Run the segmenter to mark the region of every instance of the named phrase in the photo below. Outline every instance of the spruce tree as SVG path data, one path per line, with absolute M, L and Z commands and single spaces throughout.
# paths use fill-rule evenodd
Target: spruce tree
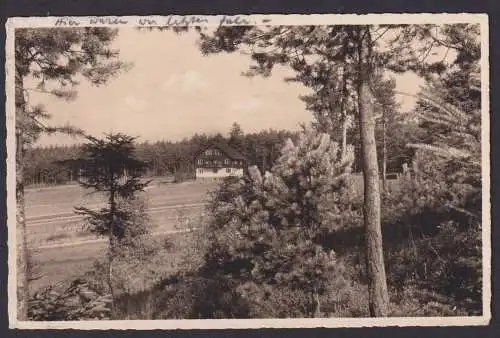
M 107 205 L 97 211 L 84 207 L 75 208 L 76 213 L 85 217 L 85 224 L 91 232 L 101 236 L 108 237 L 109 242 L 108 249 L 108 285 L 114 305 L 115 293 L 113 282 L 113 261 L 119 247 L 126 237 L 142 235 L 146 230 L 130 222 L 135 217 L 135 211 L 125 207 L 120 202 L 133 200 L 139 191 L 143 191 L 150 181 L 142 182 L 141 178 L 147 168 L 146 163 L 135 158 L 134 149 L 134 142 L 135 138 L 124 134 L 109 134 L 102 140 L 87 135 L 88 143 L 83 146 L 83 158 L 84 168 L 81 174 L 80 185 L 87 189 L 91 189 L 97 192 L 104 193 L 107 199 Z

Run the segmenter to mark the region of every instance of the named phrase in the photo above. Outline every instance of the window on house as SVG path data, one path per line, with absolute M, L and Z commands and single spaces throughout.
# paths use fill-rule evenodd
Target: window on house
M 225 165 L 229 165 L 230 164 L 230 160 L 229 159 L 225 159 L 224 162 Z
M 226 168 L 226 173 L 231 173 L 231 168 Z
M 202 159 L 198 159 L 198 164 L 201 165 L 203 164 L 203 160 Z

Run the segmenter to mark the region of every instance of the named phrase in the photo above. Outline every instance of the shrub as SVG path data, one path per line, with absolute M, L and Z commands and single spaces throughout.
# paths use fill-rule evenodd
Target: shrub
M 453 304 L 453 299 L 448 298 L 439 293 L 433 291 L 429 291 L 409 283 L 403 291 L 392 292 L 390 307 L 390 315 L 398 317 L 409 317 L 456 316 L 465 316 L 470 315 L 467 311 Z
M 480 202 L 480 190 L 473 185 L 446 179 L 449 162 L 445 163 L 431 154 L 422 154 L 419 170 L 414 178 L 402 179 L 400 191 L 384 198 L 384 211 L 383 215 L 386 262 L 388 269 L 389 284 L 399 292 L 412 284 L 418 289 L 437 293 L 453 301 L 460 311 L 466 311 L 470 314 L 477 314 L 481 308 L 482 289 L 481 244 L 481 221 L 476 215 L 481 215 Z
M 116 299 L 118 318 L 125 319 L 141 319 L 190 318 L 198 318 L 195 309 L 197 303 L 201 301 L 206 294 L 202 287 L 210 284 L 211 279 L 205 281 L 197 271 L 201 265 L 206 248 L 203 215 L 192 215 L 188 217 L 180 217 L 178 227 L 189 232 L 169 235 L 169 238 L 154 240 L 147 236 L 147 251 L 142 251 L 143 255 L 137 255 L 124 259 L 118 264 L 121 268 L 121 287 L 123 291 Z
M 53 285 L 39 291 L 31 298 L 29 304 L 28 319 L 38 321 L 53 321 L 110 319 L 112 299 L 110 295 L 99 292 L 83 279 L 77 279 L 70 282 L 68 288 L 61 285 Z
M 293 299 L 300 299 L 305 303 L 291 311 L 289 304 L 274 309 L 280 313 L 282 307 L 290 316 L 292 311 L 303 309 L 300 316 L 321 316 L 321 297 L 329 292 L 328 287 L 332 280 L 340 282 L 342 278 L 342 266 L 337 263 L 335 254 L 316 243 L 316 238 L 323 228 L 343 228 L 344 214 L 350 212 L 349 195 L 350 186 L 348 181 L 352 152 L 345 158 L 340 158 L 338 146 L 325 134 L 320 134 L 305 128 L 296 144 L 289 140 L 271 171 L 263 175 L 254 167 L 250 168 L 248 178 L 225 180 L 213 194 L 209 209 L 211 216 L 207 235 L 209 246 L 201 272 L 203 276 L 216 275 L 238 289 L 235 293 L 246 299 L 252 298 L 245 293 L 255 294 L 255 286 L 275 290 L 270 292 L 279 304 L 284 299 L 276 296 L 281 293 L 295 295 Z M 250 312 L 259 317 L 268 315 L 269 304 L 252 305 L 260 309 L 251 308 Z M 271 302 L 273 298 L 263 293 L 262 301 Z

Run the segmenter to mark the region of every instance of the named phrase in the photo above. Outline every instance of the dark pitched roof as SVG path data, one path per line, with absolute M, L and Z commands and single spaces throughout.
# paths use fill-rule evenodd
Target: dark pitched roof
M 222 142 L 216 142 L 200 150 L 196 155 L 197 158 L 200 155 L 206 150 L 210 148 L 217 148 L 220 150 L 227 156 L 234 160 L 246 160 L 246 158 L 237 150 L 231 147 L 227 144 Z

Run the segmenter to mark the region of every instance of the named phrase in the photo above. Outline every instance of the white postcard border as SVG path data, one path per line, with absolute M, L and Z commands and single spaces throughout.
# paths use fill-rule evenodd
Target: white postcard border
M 153 16 L 61 17 L 22 17 L 9 18 L 6 24 L 6 106 L 7 186 L 8 262 L 9 267 L 8 292 L 9 324 L 10 328 L 26 329 L 78 329 L 85 330 L 96 329 L 100 330 L 113 329 L 123 330 L 136 329 L 146 330 L 155 329 L 230 329 L 344 327 L 405 326 L 456 326 L 487 325 L 491 318 L 491 236 L 490 163 L 489 86 L 489 37 L 488 16 L 484 14 L 423 14 L 369 14 L 363 15 L 345 14 L 297 15 L 264 15 L 216 16 L 190 15 Z M 481 54 L 482 118 L 482 170 L 483 186 L 482 193 L 483 231 L 482 235 L 483 293 L 483 315 L 466 317 L 417 317 L 357 318 L 274 319 L 163 320 L 77 321 L 53 322 L 18 321 L 16 317 L 17 308 L 16 279 L 16 219 L 15 146 L 14 29 L 25 27 L 83 27 L 92 26 L 111 27 L 186 26 L 186 22 L 191 26 L 248 25 L 341 25 L 370 24 L 479 23 L 481 27 Z

